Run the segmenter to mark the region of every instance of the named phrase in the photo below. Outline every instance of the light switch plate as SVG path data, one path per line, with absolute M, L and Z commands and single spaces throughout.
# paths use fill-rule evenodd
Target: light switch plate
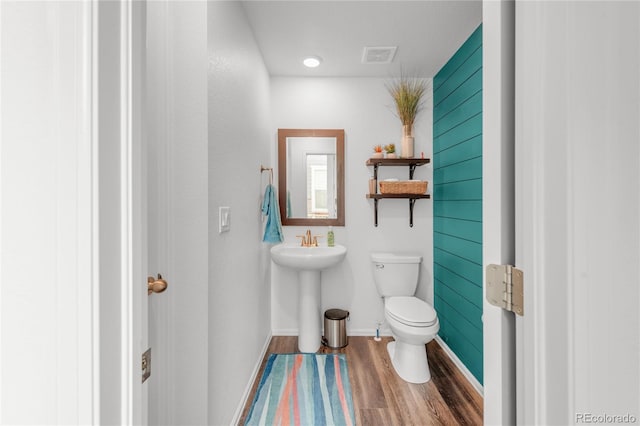
M 230 231 L 230 207 L 224 206 L 226 207 L 219 207 L 219 233 L 227 232 Z

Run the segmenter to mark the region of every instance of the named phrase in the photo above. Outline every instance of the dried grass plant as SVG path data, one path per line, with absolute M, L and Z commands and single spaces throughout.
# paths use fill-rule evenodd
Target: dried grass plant
M 425 94 L 427 87 L 425 80 L 409 77 L 402 73 L 401 76 L 393 80 L 386 84 L 387 89 L 395 101 L 397 114 L 402 124 L 406 126 L 413 126 L 416 117 L 423 107 L 423 95 Z

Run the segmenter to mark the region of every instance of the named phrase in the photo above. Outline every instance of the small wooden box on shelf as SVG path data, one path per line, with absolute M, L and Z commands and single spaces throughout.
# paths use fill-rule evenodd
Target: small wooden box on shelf
M 381 158 L 371 158 L 366 161 L 366 166 L 374 166 L 374 184 L 370 186 L 370 193 L 366 197 L 374 200 L 374 225 L 378 227 L 378 200 L 386 198 L 405 199 L 409 199 L 410 217 L 410 227 L 413 227 L 413 207 L 417 199 L 429 199 L 431 195 L 425 194 L 427 182 L 423 182 L 424 186 L 424 190 L 420 191 L 422 193 L 415 193 L 416 190 L 411 190 L 414 192 L 401 193 L 403 192 L 395 192 L 397 188 L 393 188 L 393 192 L 377 193 L 378 181 L 378 166 L 409 166 L 409 180 L 412 180 L 416 167 L 430 163 L 430 159 L 426 158 L 399 158 L 395 159 Z M 375 193 L 371 193 L 371 187 L 376 189 Z

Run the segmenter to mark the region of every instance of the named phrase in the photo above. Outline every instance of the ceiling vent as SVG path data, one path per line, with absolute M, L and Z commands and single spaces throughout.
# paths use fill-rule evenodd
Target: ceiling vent
M 388 64 L 392 62 L 394 58 L 397 48 L 395 45 L 390 47 L 365 47 L 363 52 L 362 63 L 367 64 Z

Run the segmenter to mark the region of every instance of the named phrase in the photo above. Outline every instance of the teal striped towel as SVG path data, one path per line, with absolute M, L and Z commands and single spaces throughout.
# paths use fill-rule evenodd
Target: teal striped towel
M 270 243 L 280 243 L 284 241 L 284 238 L 282 228 L 276 190 L 270 183 L 266 189 L 264 196 L 262 207 L 262 214 L 267 216 L 267 222 L 265 228 L 263 239 L 263 242 Z

